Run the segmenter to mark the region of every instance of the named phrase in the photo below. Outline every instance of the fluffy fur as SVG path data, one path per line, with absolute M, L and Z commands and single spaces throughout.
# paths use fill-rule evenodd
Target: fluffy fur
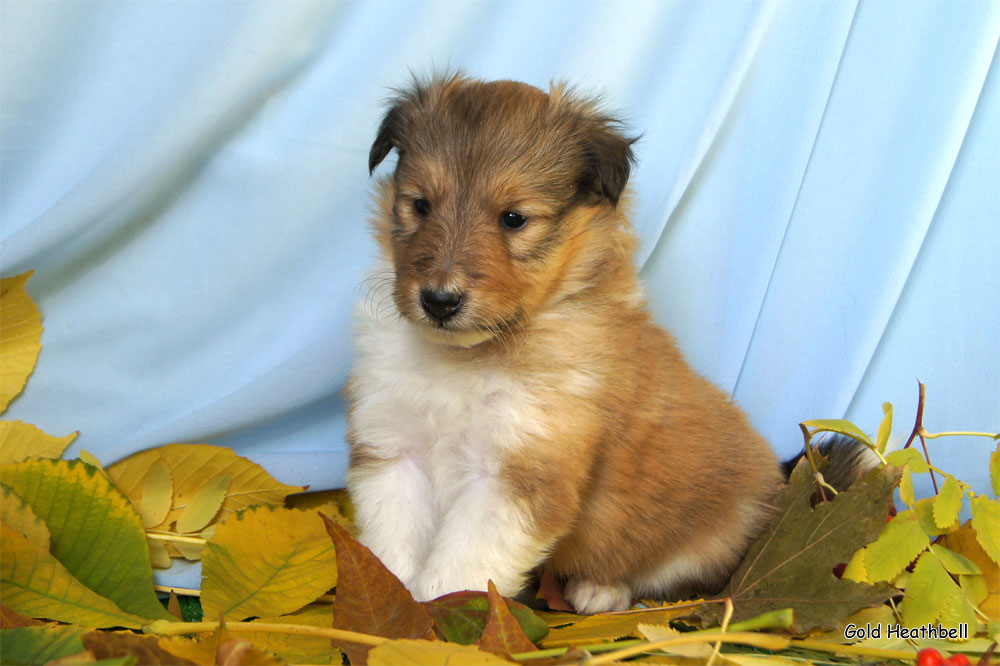
M 565 580 L 565 597 L 584 614 L 626 608 L 637 595 L 661 596 L 720 587 L 768 518 L 769 502 L 783 479 L 773 451 L 723 393 L 690 369 L 670 336 L 651 321 L 632 260 L 635 241 L 621 200 L 632 164 L 631 142 L 595 103 L 557 85 L 547 93 L 525 84 L 450 76 L 413 84 L 394 99 L 370 151 L 371 171 L 395 148 L 400 156 L 394 173 L 378 183 L 374 228 L 386 265 L 359 319 L 356 362 L 348 388 L 351 456 L 348 478 L 362 540 L 422 601 L 462 589 L 484 589 L 491 578 L 503 595 L 516 595 L 532 571 L 543 564 Z

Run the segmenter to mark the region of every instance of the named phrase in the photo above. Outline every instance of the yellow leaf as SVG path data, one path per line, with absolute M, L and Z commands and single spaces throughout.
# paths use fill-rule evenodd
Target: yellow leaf
M 976 581 L 974 576 L 961 576 L 963 587 L 970 587 L 975 589 L 968 595 L 973 598 L 980 597 L 979 609 L 992 619 L 1000 621 L 1000 565 L 993 561 L 982 548 L 970 523 L 966 522 L 959 530 L 944 537 L 942 544 L 951 550 L 964 556 L 976 564 L 982 572 L 982 577 L 980 581 Z
M 331 647 L 329 639 L 320 637 L 272 632 L 247 633 L 242 631 L 240 636 L 245 638 L 259 648 L 274 653 L 287 663 L 294 664 L 342 664 L 341 650 Z M 261 618 L 258 622 L 303 625 L 328 628 L 333 626 L 333 613 L 331 604 L 312 604 L 295 613 L 274 618 Z
M 150 469 L 143 482 L 141 499 L 138 509 L 145 528 L 150 529 L 162 523 L 171 508 L 173 493 L 173 484 L 169 467 L 164 461 L 158 460 Z
M 865 562 L 866 558 L 866 549 L 862 548 L 855 552 L 846 566 L 842 574 L 842 578 L 862 583 L 868 582 L 866 566 Z
M 435 641 L 411 639 L 399 639 L 385 642 L 373 648 L 368 654 L 368 666 L 396 666 L 400 664 L 410 664 L 416 666 L 438 666 L 445 664 L 452 666 L 485 666 L 512 663 L 494 654 L 483 651 L 474 646 Z
M 2 486 L 2 499 L 0 499 L 0 517 L 6 524 L 19 532 L 29 540 L 45 551 L 49 550 L 51 537 L 48 527 L 37 517 L 29 506 L 7 486 Z
M 147 545 L 149 549 L 151 563 L 152 567 L 160 569 L 167 569 L 171 567 L 172 563 L 170 554 L 166 547 L 165 543 L 161 541 L 153 539 L 147 539 Z
M 19 421 L 0 421 L 0 463 L 6 463 L 17 462 L 28 457 L 37 457 L 60 458 L 67 446 L 76 438 L 78 432 L 62 437 L 56 437 L 49 435 L 35 426 Z
M 25 284 L 33 272 L 29 272 L 17 276 L 0 280 L 0 357 L 0 413 L 5 411 L 10 402 L 20 393 L 34 368 L 41 346 L 41 336 L 43 331 L 40 312 L 25 290 Z
M 935 523 L 939 529 L 948 529 L 957 523 L 962 501 L 962 491 L 956 478 L 951 475 L 945 475 L 945 479 L 934 502 L 933 511 Z
M 991 453 L 989 465 L 989 470 L 992 490 L 994 495 L 1000 495 L 1000 443 L 998 443 L 997 448 Z
M 228 619 L 237 620 L 252 616 L 259 617 L 281 615 L 294 611 L 313 601 L 337 584 L 336 558 L 333 544 L 318 513 L 279 508 L 256 507 L 233 515 L 217 526 L 215 535 L 207 544 L 202 554 L 202 604 L 206 618 L 224 616 Z
M 177 532 L 184 534 L 199 531 L 210 523 L 212 519 L 219 511 L 226 496 L 231 480 L 230 475 L 225 474 L 205 483 L 191 498 L 177 520 L 176 527 Z
M 587 644 L 609 641 L 628 636 L 638 636 L 638 624 L 657 624 L 664 625 L 674 618 L 691 612 L 690 606 L 686 604 L 684 608 L 678 609 L 663 608 L 637 613 L 598 615 L 589 616 L 568 627 L 553 628 L 542 642 L 543 647 L 561 647 L 573 645 L 581 646 Z
M 680 637 L 682 633 L 666 624 L 638 624 L 637 629 L 642 636 L 651 642 Z M 703 658 L 711 655 L 714 650 L 712 642 L 707 642 L 663 647 L 662 651 L 682 656 Z
M 106 477 L 106 473 L 102 464 L 96 456 L 85 449 L 81 449 L 77 459 L 100 470 Z
M 960 589 L 942 565 L 939 559 L 928 553 L 924 553 L 918 560 L 905 590 L 905 599 L 900 605 L 900 611 L 904 624 L 908 627 L 918 627 L 937 620 L 944 611 L 945 607 L 957 596 L 965 597 Z
M 1000 501 L 990 499 L 980 494 L 971 499 L 972 518 L 971 523 L 979 542 L 983 549 L 995 563 L 1000 563 Z
M 877 433 L 876 444 L 877 450 L 881 453 L 885 452 L 892 427 L 893 413 L 893 405 L 887 402 L 883 404 L 884 416 Z
M 899 513 L 887 524 L 877 539 L 866 547 L 865 564 L 869 582 L 889 581 L 893 579 L 915 558 L 929 546 L 929 540 L 913 511 L 907 510 Z
M 899 485 L 900 499 L 908 506 L 912 507 L 915 502 L 915 495 L 911 471 L 908 465 L 903 467 Z
M 196 543 L 175 541 L 170 543 L 179 553 L 184 559 L 191 561 L 197 561 L 201 559 L 204 548 L 204 544 Z
M 95 593 L 80 582 L 51 554 L 26 538 L 4 522 L 0 522 L 0 580 L 3 584 L 3 604 L 27 616 L 47 618 L 63 622 L 95 627 L 120 626 L 136 629 L 146 623 L 144 619 L 124 612 L 113 602 Z
M 304 490 L 305 486 L 290 486 L 276 481 L 257 464 L 237 455 L 231 449 L 205 444 L 172 444 L 137 453 L 108 467 L 107 472 L 114 484 L 138 507 L 141 501 L 143 482 L 148 471 L 158 460 L 163 460 L 170 468 L 174 489 L 173 507 L 159 526 L 153 526 L 162 531 L 178 518 L 194 496 L 208 481 L 227 474 L 231 477 L 228 492 L 215 521 L 220 522 L 237 510 L 256 505 L 282 506 L 286 495 Z
M 885 455 L 885 459 L 892 465 L 898 467 L 902 467 L 907 464 L 914 473 L 928 473 L 929 467 L 923 455 L 917 450 L 913 448 L 895 450 Z
M 20 462 L 0 465 L 0 480 L 27 503 L 38 517 L 45 522 L 51 534 L 51 553 L 77 579 L 96 593 L 113 601 L 123 611 L 150 619 L 170 618 L 156 597 L 146 539 L 139 516 L 128 502 L 97 469 L 78 460 L 31 458 Z

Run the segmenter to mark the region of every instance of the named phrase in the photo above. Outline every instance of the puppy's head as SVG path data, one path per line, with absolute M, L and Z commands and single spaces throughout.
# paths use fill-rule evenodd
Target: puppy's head
M 548 94 L 532 86 L 509 81 L 481 82 L 456 75 L 417 83 L 394 98 L 371 148 L 368 167 L 373 171 L 394 147 L 399 155 L 395 173 L 381 182 L 380 210 L 376 222 L 376 236 L 395 269 L 394 300 L 399 311 L 433 340 L 468 347 L 522 328 L 540 308 L 582 288 L 599 274 L 605 250 L 616 245 L 617 227 L 623 223 L 615 208 L 625 188 L 633 159 L 630 140 L 621 135 L 618 121 L 601 113 L 594 104 L 555 86 Z

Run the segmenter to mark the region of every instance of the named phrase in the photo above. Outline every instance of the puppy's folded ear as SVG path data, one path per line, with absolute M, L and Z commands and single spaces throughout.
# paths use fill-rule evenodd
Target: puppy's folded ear
M 583 131 L 583 140 L 586 164 L 585 174 L 581 185 L 594 192 L 607 198 L 612 204 L 616 205 L 627 183 L 635 159 L 631 146 L 637 140 L 626 138 L 618 129 L 620 123 L 612 118 L 593 118 L 585 125 Z
M 397 102 L 389 110 L 382 121 L 375 139 L 370 150 L 368 163 L 370 175 L 394 147 L 399 148 L 399 139 L 403 134 L 405 121 L 404 114 L 404 102 Z

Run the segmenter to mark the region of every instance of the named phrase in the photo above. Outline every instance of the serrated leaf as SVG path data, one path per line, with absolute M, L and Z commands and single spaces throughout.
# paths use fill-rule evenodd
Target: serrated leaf
M 949 573 L 954 575 L 965 574 L 982 574 L 982 571 L 976 563 L 966 557 L 939 544 L 931 544 L 931 550 L 938 558 L 944 567 Z
M 920 474 L 929 472 L 929 467 L 921 452 L 913 448 L 907 448 L 888 453 L 885 457 L 888 463 L 897 467 L 909 466 L 912 472 Z
M 978 495 L 971 498 L 972 527 L 975 531 L 977 539 L 984 550 L 995 563 L 1000 563 L 1000 501 L 990 499 L 984 496 Z
M 79 653 L 84 650 L 80 637 L 89 630 L 85 627 L 48 624 L 49 625 L 23 627 L 4 630 L 2 634 L 2 664 L 45 664 L 55 659 Z
M 951 475 L 945 475 L 945 479 L 940 488 L 934 503 L 933 511 L 935 523 L 940 529 L 948 529 L 956 525 L 961 508 L 962 498 L 962 490 L 956 478 Z
M 977 619 L 975 608 L 970 602 L 962 590 L 960 588 L 944 606 L 937 620 L 947 628 L 952 628 L 973 627 L 972 633 L 977 625 Z
M 443 596 L 423 604 L 433 619 L 435 628 L 449 641 L 464 644 L 472 644 L 479 639 L 486 624 L 489 605 L 487 593 L 480 591 L 460 591 Z M 523 631 L 532 642 L 540 641 L 548 633 L 548 625 L 528 607 L 511 599 L 505 599 L 508 609 L 518 621 Z
M 670 620 L 683 615 L 691 614 L 691 606 L 685 603 L 684 608 L 675 609 L 665 608 L 625 614 L 609 614 L 588 616 L 570 626 L 551 629 L 548 635 L 542 643 L 542 647 L 584 646 L 588 644 L 606 642 L 628 637 L 639 637 L 639 624 L 649 624 L 666 625 Z
M 836 578 L 832 572 L 836 564 L 846 562 L 856 550 L 873 540 L 883 527 L 900 471 L 890 467 L 877 469 L 828 501 L 812 505 L 813 486 L 811 469 L 807 461 L 801 459 L 790 476 L 788 484 L 775 499 L 776 514 L 772 526 L 755 541 L 720 596 L 732 598 L 735 608 L 733 621 L 748 619 L 766 612 L 791 607 L 795 612 L 794 632 L 801 633 L 814 627 L 831 628 L 858 609 L 882 603 L 891 593 L 892 588 L 884 583 L 874 586 Z M 710 621 L 717 621 L 722 612 L 718 604 L 708 604 L 698 613 Z
M 47 526 L 37 517 L 29 506 L 7 486 L 0 484 L 2 491 L 2 498 L 0 498 L 0 518 L 11 527 L 19 532 L 29 540 L 45 550 L 49 550 L 51 536 Z
M 838 419 L 817 419 L 803 422 L 801 425 L 810 429 L 813 433 L 822 432 L 831 432 L 844 435 L 873 447 L 875 446 L 869 437 L 854 424 L 848 420 Z
M 908 465 L 902 468 L 902 474 L 900 479 L 899 490 L 901 501 L 907 505 L 912 507 L 916 500 L 915 495 L 912 478 L 912 474 Z
M 392 638 L 433 638 L 432 619 L 427 610 L 415 600 L 406 588 L 366 547 L 358 543 L 342 526 L 320 513 L 336 550 L 339 582 L 334 602 L 334 628 Z M 347 655 L 352 665 L 366 663 L 370 647 L 334 640 Z
M 915 501 L 911 509 L 918 519 L 924 532 L 929 536 L 937 536 L 949 533 L 957 529 L 957 526 L 951 526 L 947 528 L 939 528 L 934 520 L 933 509 L 936 497 L 927 497 Z
M 415 666 L 438 666 L 445 664 L 452 666 L 490 666 L 513 663 L 503 658 L 475 647 L 430 640 L 399 639 L 386 642 L 372 648 L 368 655 L 368 666 L 397 666 L 401 664 L 409 664 Z
M 313 601 L 337 584 L 337 570 L 335 553 L 318 513 L 279 508 L 257 507 L 233 515 L 217 526 L 215 536 L 207 543 L 202 555 L 202 605 L 207 618 L 223 616 L 231 620 L 285 614 L 296 610 Z
M 110 600 L 99 595 L 82 584 L 53 556 L 4 523 L 0 521 L 0 582 L 3 588 L 3 601 L 5 605 L 25 615 L 94 627 L 108 627 L 117 626 L 137 628 L 145 623 L 145 619 L 124 612 Z
M 0 280 L 0 301 L 3 305 L 0 309 L 0 413 L 5 411 L 10 402 L 21 392 L 36 363 L 41 347 L 41 338 L 43 330 L 40 312 L 25 290 L 25 284 L 33 272 L 28 272 L 20 275 Z
M 180 514 L 176 522 L 176 532 L 186 534 L 199 531 L 208 525 L 219 512 L 228 491 L 231 479 L 230 474 L 224 474 L 206 482 L 196 491 Z
M 41 457 L 60 458 L 68 445 L 77 437 L 78 433 L 74 432 L 63 437 L 57 437 L 50 435 L 33 425 L 18 421 L 0 421 L 0 463 L 10 463 L 19 461 L 29 457 Z
M 169 466 L 174 486 L 173 508 L 157 529 L 164 529 L 177 519 L 197 492 L 210 480 L 228 474 L 231 478 L 227 495 L 215 520 L 220 522 L 237 510 L 257 505 L 282 506 L 286 495 L 304 490 L 307 486 L 290 486 L 277 481 L 258 465 L 227 448 L 205 444 L 171 444 L 137 453 L 108 467 L 107 472 L 113 483 L 137 507 L 141 502 L 142 484 L 148 470 L 160 459 Z
M 906 587 L 904 601 L 899 605 L 904 625 L 910 627 L 918 627 L 932 622 L 938 619 L 945 607 L 955 596 L 961 592 L 938 558 L 926 552 L 918 559 Z
M 144 527 L 150 529 L 163 523 L 172 506 L 173 490 L 173 484 L 169 466 L 162 460 L 158 460 L 148 471 L 143 481 L 141 498 L 138 508 Z
M 527 638 L 520 625 L 508 609 L 504 599 L 499 594 L 492 580 L 488 580 L 488 591 L 487 589 L 489 605 L 488 618 L 479 643 L 480 649 L 508 658 L 513 654 L 534 651 L 537 647 Z
M 922 552 L 928 548 L 929 541 L 916 516 L 912 511 L 908 510 L 899 513 L 887 524 L 877 539 L 866 547 L 865 564 L 869 582 L 891 581 Z
M 974 562 L 982 572 L 982 579 L 978 582 L 970 579 L 974 577 L 961 576 L 963 588 L 967 586 L 973 587 L 977 590 L 975 594 L 980 595 L 985 588 L 985 595 L 977 603 L 981 611 L 994 620 L 1000 620 L 1000 565 L 993 561 L 980 545 L 970 522 L 966 522 L 959 530 L 944 537 L 942 544 L 950 549 Z
M 128 502 L 97 469 L 78 461 L 36 458 L 0 466 L 0 482 L 10 487 L 48 527 L 51 534 L 51 554 L 83 584 L 98 594 L 111 600 L 125 612 L 149 619 L 170 619 L 154 593 L 152 571 L 145 535 L 139 516 Z
M 882 405 L 884 414 L 877 433 L 876 444 L 877 452 L 884 453 L 891 433 L 893 418 L 893 407 L 891 403 L 886 402 Z

